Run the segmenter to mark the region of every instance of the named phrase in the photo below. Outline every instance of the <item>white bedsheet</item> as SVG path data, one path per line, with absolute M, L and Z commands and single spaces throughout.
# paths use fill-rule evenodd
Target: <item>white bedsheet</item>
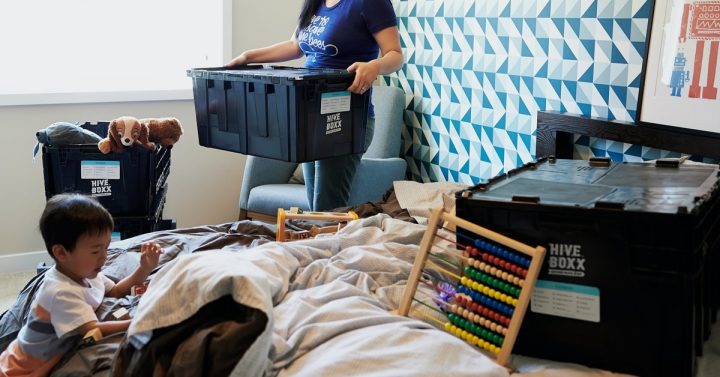
M 470 186 L 451 182 L 433 182 L 423 183 L 412 181 L 394 181 L 393 185 L 400 207 L 407 210 L 410 215 L 420 224 L 426 224 L 431 214 L 432 209 L 442 207 L 449 212 L 454 213 L 455 200 L 454 193 Z
M 382 215 L 353 222 L 334 237 L 285 243 L 270 243 L 249 250 L 208 252 L 178 258 L 158 273 L 142 299 L 128 334 L 135 344 L 142 344 L 152 330 L 178 323 L 191 316 L 206 303 L 231 293 L 237 302 L 262 310 L 269 316 L 268 326 L 236 366 L 233 375 L 241 376 L 407 376 L 509 376 L 508 372 L 462 340 L 420 321 L 395 315 L 389 312 L 397 307 L 419 243 L 425 228 Z

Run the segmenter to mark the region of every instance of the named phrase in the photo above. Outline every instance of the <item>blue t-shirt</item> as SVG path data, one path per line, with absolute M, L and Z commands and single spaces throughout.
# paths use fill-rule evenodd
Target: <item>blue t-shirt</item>
M 397 26 L 397 20 L 390 0 L 341 0 L 332 7 L 327 7 L 324 0 L 313 17 L 309 25 L 298 32 L 298 40 L 299 46 L 307 58 L 304 66 L 311 68 L 323 68 L 346 69 L 355 62 L 367 62 L 378 57 L 379 47 L 372 35 L 388 27 Z

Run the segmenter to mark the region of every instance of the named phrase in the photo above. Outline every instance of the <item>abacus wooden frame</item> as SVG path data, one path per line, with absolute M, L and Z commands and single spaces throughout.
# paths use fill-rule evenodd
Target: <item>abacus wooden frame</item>
M 509 325 L 507 333 L 495 361 L 500 365 L 507 366 L 517 336 L 534 286 L 541 268 L 546 249 L 540 246 L 533 247 L 507 237 L 460 218 L 437 207 L 433 211 L 426 230 L 420 244 L 420 248 L 417 255 L 397 313 L 403 316 L 408 316 L 413 298 L 415 295 L 422 272 L 426 263 L 438 229 L 438 225 L 444 222 L 466 230 L 526 255 L 532 259 L 529 268 Z
M 282 208 L 278 208 L 278 214 L 276 218 L 276 241 L 288 241 L 285 229 L 285 220 L 298 219 L 311 221 L 315 220 L 320 221 L 326 221 L 347 222 L 358 219 L 359 217 L 354 211 L 348 211 L 347 213 L 333 212 L 298 212 L 297 208 L 294 207 L 287 211 Z

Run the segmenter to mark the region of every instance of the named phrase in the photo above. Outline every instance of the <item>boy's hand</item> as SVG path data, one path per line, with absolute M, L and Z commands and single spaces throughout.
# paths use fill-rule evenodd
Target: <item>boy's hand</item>
M 123 297 L 131 293 L 131 288 L 133 285 L 142 284 L 147 279 L 149 275 L 159 264 L 159 258 L 163 251 L 162 247 L 158 244 L 152 241 L 141 244 L 140 251 L 140 264 L 136 270 L 131 275 L 126 277 L 117 283 L 106 295 L 112 297 Z M 104 329 L 100 329 L 105 333 Z
M 159 258 L 163 251 L 162 247 L 158 244 L 154 242 L 147 242 L 141 245 L 140 268 L 148 273 L 158 266 L 159 262 Z

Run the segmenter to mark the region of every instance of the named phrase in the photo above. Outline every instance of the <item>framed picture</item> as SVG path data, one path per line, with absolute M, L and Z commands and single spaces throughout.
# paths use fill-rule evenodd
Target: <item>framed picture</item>
M 720 0 L 655 0 L 651 25 L 649 31 L 649 42 L 644 80 L 641 97 L 639 123 L 649 123 L 682 128 L 720 135 L 720 33 Z

